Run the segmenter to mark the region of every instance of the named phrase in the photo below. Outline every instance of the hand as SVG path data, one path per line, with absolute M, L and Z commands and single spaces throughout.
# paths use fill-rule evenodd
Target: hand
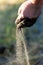
M 19 19 L 17 18 L 15 22 L 15 24 L 17 25 L 17 29 L 18 28 L 30 27 L 34 25 L 32 24 L 36 24 L 35 23 L 37 19 L 37 18 L 30 19 L 26 17 L 27 18 L 23 18 Z

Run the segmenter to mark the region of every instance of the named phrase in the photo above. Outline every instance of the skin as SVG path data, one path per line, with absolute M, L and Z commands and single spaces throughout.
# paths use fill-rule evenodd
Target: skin
M 32 3 L 38 5 L 39 1 L 42 7 L 43 5 L 43 0 L 30 0 Z
M 43 0 L 30 0 L 30 2 L 35 5 L 41 4 L 39 5 L 42 6 L 43 4 Z M 18 28 L 23 24 L 25 23 L 21 22 L 20 22 L 17 20 L 21 18 L 21 16 L 18 16 L 18 17 L 15 22 Z M 20 10 L 19 14 L 21 12 L 21 8 Z M 28 0 L 28 1 L 29 1 L 29 0 Z
M 41 0 L 41 4 L 43 7 L 43 0 Z
M 41 0 L 29 0 L 34 4 L 38 4 L 40 1 Z

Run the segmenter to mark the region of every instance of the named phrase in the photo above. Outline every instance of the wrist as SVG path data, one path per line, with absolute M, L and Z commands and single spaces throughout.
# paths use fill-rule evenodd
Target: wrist
M 29 0 L 31 3 L 36 5 L 39 4 L 40 0 Z

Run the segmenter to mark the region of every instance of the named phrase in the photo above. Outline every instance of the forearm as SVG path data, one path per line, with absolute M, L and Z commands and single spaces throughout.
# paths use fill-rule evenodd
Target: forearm
M 43 7 L 43 0 L 41 0 L 41 4 Z
M 37 4 L 35 5 L 39 4 L 40 0 L 30 0 L 32 4 Z

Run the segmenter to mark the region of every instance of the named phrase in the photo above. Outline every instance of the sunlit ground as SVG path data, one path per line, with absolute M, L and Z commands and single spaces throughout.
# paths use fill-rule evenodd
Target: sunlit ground
M 15 4 L 17 1 L 18 0 L 0 0 L 0 4 Z
M 9 5 L 13 5 L 23 2 L 23 0 L 0 0 L 0 10 L 5 10 L 8 6 Z

